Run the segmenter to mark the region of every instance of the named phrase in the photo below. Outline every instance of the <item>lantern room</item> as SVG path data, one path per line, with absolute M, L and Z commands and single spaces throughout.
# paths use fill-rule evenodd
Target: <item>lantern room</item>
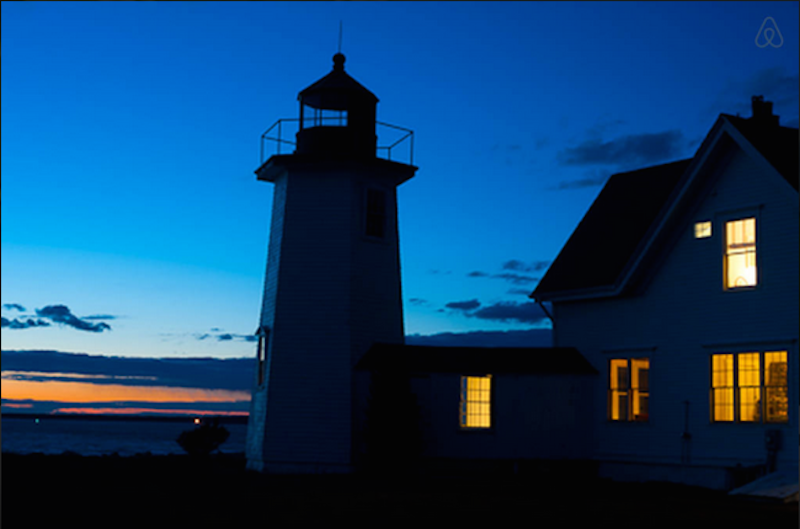
M 345 55 L 338 53 L 333 56 L 333 71 L 299 93 L 298 98 L 300 105 L 299 129 L 296 135 L 296 154 L 333 155 L 347 157 L 376 157 L 377 138 L 375 129 L 377 97 L 344 71 Z

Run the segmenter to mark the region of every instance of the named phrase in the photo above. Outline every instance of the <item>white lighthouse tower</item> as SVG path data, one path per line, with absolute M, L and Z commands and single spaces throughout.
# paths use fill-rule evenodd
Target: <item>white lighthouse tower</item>
M 345 55 L 336 53 L 332 72 L 299 93 L 300 117 L 294 153 L 273 155 L 256 170 L 257 179 L 275 184 L 265 283 L 258 336 L 257 364 L 248 429 L 246 451 L 248 468 L 271 472 L 350 472 L 357 457 L 366 389 L 352 368 L 374 342 L 404 343 L 399 256 L 396 187 L 413 177 L 417 167 L 377 157 L 376 114 L 377 97 L 344 72 Z

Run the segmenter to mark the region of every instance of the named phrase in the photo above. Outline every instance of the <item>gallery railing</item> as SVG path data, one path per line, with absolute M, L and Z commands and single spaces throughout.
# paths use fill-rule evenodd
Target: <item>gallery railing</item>
M 378 132 L 378 144 L 376 148 L 376 156 L 392 161 L 396 161 L 413 165 L 413 130 L 386 123 L 376 121 L 376 132 Z M 264 163 L 270 156 L 277 154 L 292 154 L 296 146 L 295 135 L 299 129 L 300 118 L 283 118 L 278 120 L 261 135 L 260 156 L 260 164 Z M 318 126 L 341 126 L 341 117 L 323 117 L 314 124 Z M 408 145 L 407 158 L 404 156 L 406 143 Z M 330 123 L 326 124 L 329 119 Z

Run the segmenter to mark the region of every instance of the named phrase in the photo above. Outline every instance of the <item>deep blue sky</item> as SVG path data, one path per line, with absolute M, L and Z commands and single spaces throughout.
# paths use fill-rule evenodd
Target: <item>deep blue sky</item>
M 341 19 L 347 71 L 379 97 L 378 120 L 414 129 L 416 177 L 399 190 L 401 256 L 406 332 L 410 334 L 523 329 L 545 325 L 526 298 L 612 173 L 692 156 L 720 112 L 750 116 L 750 95 L 761 94 L 773 102 L 783 125 L 798 126 L 798 2 L 458 3 L 2 2 L 2 285 L 3 349 L 46 349 L 126 356 L 250 356 L 255 348 L 245 339 L 258 325 L 273 187 L 255 179 L 261 133 L 278 118 L 297 117 L 297 93 L 330 71 Z M 757 47 L 755 38 L 766 16 L 773 17 L 785 42 L 781 47 Z M 11 321 L 50 323 L 34 328 L 12 328 Z

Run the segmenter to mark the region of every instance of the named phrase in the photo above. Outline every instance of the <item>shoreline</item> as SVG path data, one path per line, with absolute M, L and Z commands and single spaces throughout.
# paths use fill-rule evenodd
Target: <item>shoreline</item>
M 21 420 L 25 419 L 32 420 L 77 420 L 100 421 L 129 421 L 152 422 L 184 422 L 191 423 L 198 417 L 202 422 L 218 418 L 221 425 L 228 424 L 247 424 L 248 420 L 248 416 L 235 415 L 196 415 L 192 414 L 180 415 L 125 415 L 121 414 L 117 415 L 113 414 L 43 414 L 21 413 L 11 413 L 5 412 L 0 415 L 0 421 L 7 418 L 15 420 Z

